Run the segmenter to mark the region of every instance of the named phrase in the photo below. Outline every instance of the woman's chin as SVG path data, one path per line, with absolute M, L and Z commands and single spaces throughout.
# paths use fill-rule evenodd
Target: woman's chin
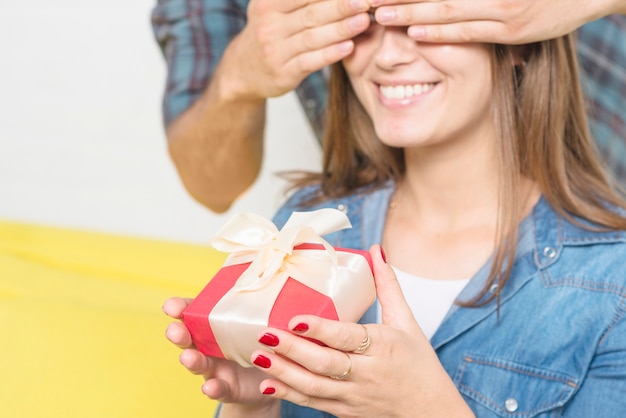
M 424 142 L 425 140 L 423 136 L 416 136 L 414 131 L 411 133 L 403 131 L 396 131 L 392 132 L 386 131 L 376 132 L 381 142 L 388 146 L 398 148 L 412 147 L 417 146 Z

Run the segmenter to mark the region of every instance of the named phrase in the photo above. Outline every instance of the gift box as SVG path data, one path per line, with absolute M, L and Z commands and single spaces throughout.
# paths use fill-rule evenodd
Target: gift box
M 198 350 L 206 355 L 232 360 L 245 367 L 251 367 L 250 356 L 258 348 L 268 349 L 258 342 L 259 333 L 268 326 L 288 330 L 287 324 L 292 317 L 299 314 L 311 314 L 335 320 L 357 322 L 375 300 L 376 295 L 370 255 L 367 251 L 333 247 L 321 236 L 351 226 L 346 214 L 335 209 L 321 209 L 309 212 L 294 212 L 280 232 L 270 220 L 251 213 L 238 214 L 225 224 L 210 242 L 216 249 L 230 253 L 223 266 L 185 310 L 182 317 Z

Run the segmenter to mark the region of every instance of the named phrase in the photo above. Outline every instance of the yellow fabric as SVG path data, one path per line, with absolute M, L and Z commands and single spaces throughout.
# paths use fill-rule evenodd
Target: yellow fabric
M 216 404 L 200 392 L 202 378 L 190 374 L 178 361 L 179 350 L 165 339 L 164 331 L 169 320 L 161 311 L 162 302 L 169 296 L 195 296 L 221 265 L 225 255 L 209 247 L 128 237 L 42 226 L 0 221 L 0 416 L 26 418 L 35 417 L 58 418 L 79 417 L 101 418 L 182 417 L 212 417 Z

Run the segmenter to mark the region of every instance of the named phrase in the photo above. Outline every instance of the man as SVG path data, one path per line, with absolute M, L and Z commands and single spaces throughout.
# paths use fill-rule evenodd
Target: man
M 556 0 L 552 2 L 496 0 L 301 0 L 159 0 L 152 14 L 155 37 L 163 49 L 168 65 L 168 75 L 164 107 L 164 114 L 170 155 L 186 188 L 193 197 L 213 211 L 222 213 L 257 178 L 262 162 L 266 98 L 279 96 L 295 89 L 316 134 L 321 137 L 326 88 L 322 69 L 350 54 L 353 47 L 352 38 L 367 30 L 372 14 L 378 24 L 407 26 L 409 35 L 421 42 L 495 42 L 516 44 L 551 38 L 572 31 L 588 22 L 579 32 L 579 53 L 582 79 L 589 101 L 590 126 L 612 176 L 626 186 L 626 16 L 626 1 L 590 2 L 583 0 Z

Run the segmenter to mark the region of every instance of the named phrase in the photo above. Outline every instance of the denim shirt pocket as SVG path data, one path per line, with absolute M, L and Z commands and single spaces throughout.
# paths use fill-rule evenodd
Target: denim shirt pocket
M 548 413 L 550 417 L 558 416 L 557 409 L 564 406 L 578 388 L 578 381 L 570 376 L 562 373 L 500 359 L 485 357 L 471 354 L 465 356 L 462 364 L 459 369 L 455 380 L 461 394 L 477 403 L 493 414 L 489 416 L 530 418 L 539 416 L 544 413 Z M 478 412 L 476 416 L 485 416 Z

